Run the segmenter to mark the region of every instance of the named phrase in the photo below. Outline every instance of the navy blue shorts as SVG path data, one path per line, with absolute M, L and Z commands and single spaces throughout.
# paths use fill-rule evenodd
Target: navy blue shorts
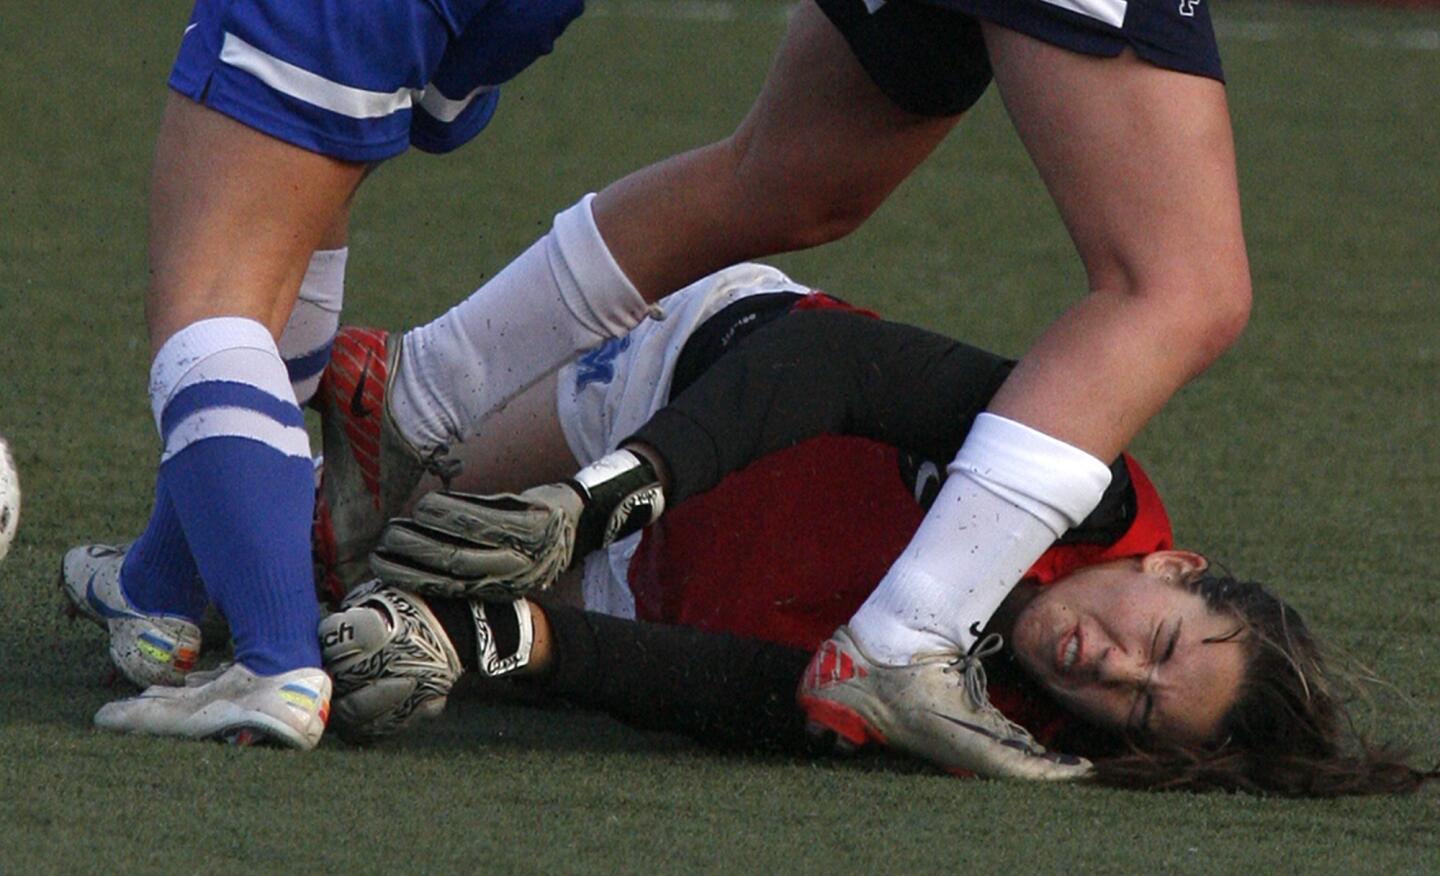
M 858 0 L 815 0 L 840 31 L 873 81 L 901 108 L 926 116 L 956 115 L 970 108 L 990 84 L 992 74 L 980 27 L 983 20 L 1081 54 L 1113 58 L 1128 48 L 1144 61 L 1168 69 L 1223 81 L 1223 73 L 1206 0 Z
M 501 85 L 551 49 L 555 40 L 583 10 L 584 0 L 197 0 L 168 82 L 172 89 L 255 129 L 308 150 L 349 161 L 377 161 L 399 154 L 411 145 L 429 152 L 447 152 L 474 138 L 494 114 Z

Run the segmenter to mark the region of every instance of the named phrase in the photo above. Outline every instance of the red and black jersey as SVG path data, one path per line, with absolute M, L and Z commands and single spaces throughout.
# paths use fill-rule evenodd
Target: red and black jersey
M 1011 361 L 920 329 L 835 310 L 832 301 L 811 297 L 798 309 L 792 296 L 755 296 L 716 314 L 693 334 L 675 368 L 672 398 L 635 436 L 659 452 L 671 473 L 670 511 L 647 535 L 632 561 L 629 578 L 641 623 L 561 606 L 547 606 L 556 666 L 544 684 L 549 692 L 582 706 L 601 710 L 641 728 L 683 733 L 708 745 L 750 751 L 814 752 L 793 692 L 816 646 L 852 614 L 907 543 L 972 423 L 1010 371 Z M 1123 456 L 1112 465 L 1112 481 L 1097 509 L 1037 562 L 1029 574 L 1045 585 L 1082 566 L 1170 547 L 1170 525 L 1155 489 L 1135 461 Z M 1045 740 L 1066 729 L 1079 729 L 1005 664 L 990 661 L 991 697 L 1001 709 Z M 473 626 L 463 603 L 456 603 L 453 627 Z

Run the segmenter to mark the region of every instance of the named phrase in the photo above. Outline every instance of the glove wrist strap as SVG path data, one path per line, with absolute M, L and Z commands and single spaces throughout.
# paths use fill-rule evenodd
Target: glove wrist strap
M 572 564 L 588 554 L 642 529 L 657 520 L 664 511 L 664 498 L 657 472 L 646 459 L 628 450 L 621 449 L 608 454 L 580 471 L 566 483 L 581 495 L 585 504 L 578 522 Z
M 533 645 L 534 625 L 529 602 L 523 598 L 504 602 L 488 602 L 472 598 L 469 602 L 472 619 L 475 623 L 477 667 L 481 676 L 492 677 L 513 673 L 529 664 Z

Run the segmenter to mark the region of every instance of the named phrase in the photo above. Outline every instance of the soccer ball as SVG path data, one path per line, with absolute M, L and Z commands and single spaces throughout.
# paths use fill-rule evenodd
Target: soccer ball
M 9 446 L 3 435 L 0 435 L 0 559 L 4 558 L 15 535 L 19 520 L 21 496 L 18 474 Z

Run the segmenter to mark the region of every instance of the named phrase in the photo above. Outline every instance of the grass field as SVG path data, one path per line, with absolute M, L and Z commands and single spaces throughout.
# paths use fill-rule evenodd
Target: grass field
M 93 3 L 3 5 L 0 26 L 0 428 L 14 443 L 27 495 L 21 533 L 0 574 L 0 872 L 267 872 L 283 870 L 541 872 L 586 870 L 1088 872 L 1434 872 L 1440 868 L 1440 795 L 1330 803 L 1115 792 L 957 780 L 889 765 L 726 757 L 580 713 L 493 706 L 461 696 L 444 721 L 393 744 L 360 751 L 330 740 L 311 755 L 99 735 L 89 727 L 94 710 L 121 692 L 103 686 L 107 660 L 97 630 L 61 619 L 53 579 L 61 551 L 76 542 L 134 536 L 147 515 L 157 447 L 146 401 L 143 326 L 145 174 L 168 67 L 186 3 Z M 1170 504 L 1179 539 L 1279 587 L 1330 641 L 1363 659 L 1394 687 L 1378 690 L 1372 726 L 1429 764 L 1440 758 L 1440 273 L 1440 14 L 1226 2 L 1216 13 L 1228 69 L 1257 298 L 1253 322 L 1238 348 L 1177 398 L 1136 443 Z M 783 7 L 771 2 L 599 2 L 546 60 L 508 89 L 492 130 L 455 156 L 400 158 L 367 183 L 355 213 L 347 319 L 395 327 L 424 320 L 460 298 L 543 230 L 553 211 L 644 162 L 726 133 L 754 95 L 783 26 Z M 992 92 L 944 147 L 862 231 L 836 246 L 778 260 L 796 276 L 899 317 L 1015 353 L 1083 287 L 1069 243 Z

